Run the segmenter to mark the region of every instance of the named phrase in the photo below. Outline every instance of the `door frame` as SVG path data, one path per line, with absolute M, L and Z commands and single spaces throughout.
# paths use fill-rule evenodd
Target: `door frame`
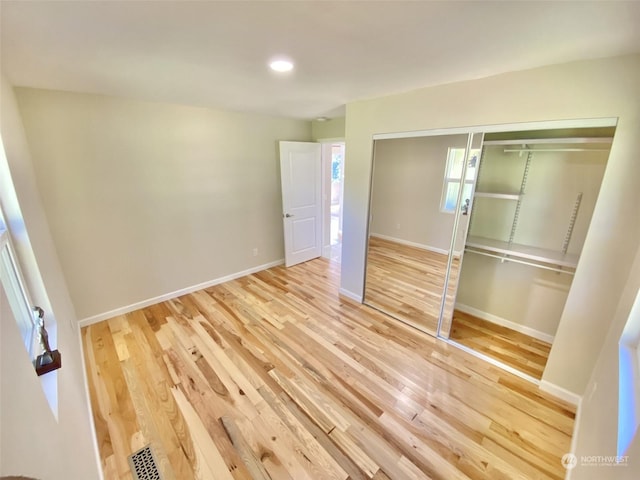
M 321 198 L 322 209 L 321 213 L 322 219 L 322 257 L 329 259 L 331 254 L 330 235 L 330 208 L 331 186 L 330 178 L 331 176 L 331 145 L 338 143 L 346 145 L 345 137 L 336 137 L 332 138 L 324 138 L 315 140 L 321 145 Z M 346 163 L 346 152 L 344 162 Z M 343 190 L 344 188 L 344 180 L 343 182 Z

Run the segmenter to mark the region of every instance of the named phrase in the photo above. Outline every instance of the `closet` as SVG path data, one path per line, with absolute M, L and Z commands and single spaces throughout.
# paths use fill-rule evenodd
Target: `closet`
M 468 134 L 411 136 L 407 138 L 379 138 L 375 142 L 370 209 L 369 240 L 364 302 L 425 332 L 487 357 L 534 380 L 540 379 L 577 269 L 603 178 L 615 127 L 605 125 L 571 128 L 546 128 L 470 130 Z M 453 152 L 463 159 L 452 168 Z
M 536 379 L 540 379 L 562 314 L 591 220 L 605 170 L 613 134 L 611 129 L 564 131 L 515 132 L 508 135 L 490 134 L 485 137 L 470 210 L 470 219 L 452 323 L 443 324 L 440 334 L 502 362 Z

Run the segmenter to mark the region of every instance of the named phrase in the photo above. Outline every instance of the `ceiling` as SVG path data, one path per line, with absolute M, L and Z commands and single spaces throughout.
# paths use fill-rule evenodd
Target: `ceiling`
M 421 87 L 483 77 L 557 63 L 640 52 L 640 2 L 602 2 L 374 1 L 296 1 L 282 2 L 262 1 L 200 2 L 178 1 L 0 1 L 2 72 L 13 85 L 93 93 L 310 119 L 320 116 L 340 116 L 346 102 L 396 93 Z M 291 74 L 276 74 L 268 70 L 267 62 L 278 53 L 292 57 L 297 65 Z

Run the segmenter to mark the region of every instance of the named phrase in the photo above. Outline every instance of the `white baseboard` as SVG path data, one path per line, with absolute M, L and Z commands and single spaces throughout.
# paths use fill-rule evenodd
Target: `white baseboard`
M 481 359 L 516 376 L 528 381 L 539 386 L 540 381 L 534 377 L 523 372 L 492 357 L 460 343 L 454 340 L 440 337 L 437 338 L 458 348 L 473 356 Z
M 577 442 L 581 420 L 582 408 L 582 397 L 577 405 L 576 414 L 574 422 L 573 430 L 570 448 L 569 452 L 565 453 L 571 453 L 576 455 L 577 446 Z M 572 469 L 567 469 L 565 475 L 565 480 L 571 480 Z
M 550 394 L 573 405 L 578 406 L 581 404 L 582 397 L 579 395 L 545 380 L 541 380 L 540 385 L 540 390 Z
M 441 254 L 446 255 L 448 254 L 448 250 L 430 246 L 428 245 L 397 238 L 385 235 L 374 233 L 370 233 L 370 236 L 393 242 L 400 244 L 418 248 L 424 250 L 426 250 Z
M 94 408 L 91 403 L 91 397 L 89 387 L 89 381 L 86 373 L 83 376 L 83 382 L 82 382 L 85 398 L 87 419 L 90 428 L 95 459 L 98 475 L 98 480 L 104 480 L 104 474 L 101 459 L 95 422 L 95 417 L 93 413 Z M 80 356 L 82 372 L 86 372 L 87 372 L 86 365 L 85 350 L 82 338 L 81 330 L 78 328 L 76 331 L 77 339 L 80 350 Z
M 133 304 L 89 317 L 83 319 L 78 322 L 81 327 L 87 326 L 116 316 L 121 315 L 165 301 L 200 290 L 232 280 L 270 268 L 284 264 L 284 258 L 276 261 L 254 267 L 199 284 L 138 302 Z
M 326 245 L 322 247 L 322 255 L 320 255 L 324 258 L 330 259 L 331 258 L 331 254 L 332 246 L 330 245 Z
M 530 327 L 522 325 L 492 314 L 464 304 L 456 303 L 454 308 L 460 311 L 477 317 L 482 319 L 527 335 L 548 343 L 553 343 L 554 336 L 534 329 Z
M 339 294 L 345 297 L 355 301 L 359 303 L 362 303 L 363 299 L 362 295 L 359 295 L 352 292 L 348 290 L 341 288 L 339 290 Z

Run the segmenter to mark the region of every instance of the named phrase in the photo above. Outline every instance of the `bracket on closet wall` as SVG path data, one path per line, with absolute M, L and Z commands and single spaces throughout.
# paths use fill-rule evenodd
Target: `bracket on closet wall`
M 562 252 L 566 255 L 568 248 L 576 221 L 580 207 L 583 195 L 583 192 L 579 192 L 575 201 L 566 235 L 563 243 Z

